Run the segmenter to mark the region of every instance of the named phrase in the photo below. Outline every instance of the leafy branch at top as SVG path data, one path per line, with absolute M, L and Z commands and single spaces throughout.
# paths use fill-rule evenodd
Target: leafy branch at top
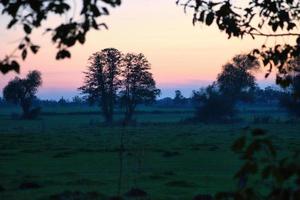
M 255 49 L 251 55 L 260 57 L 264 65 L 269 67 L 269 71 L 270 73 L 275 66 L 278 70 L 277 83 L 284 86 L 291 84 L 291 83 L 287 78 L 290 72 L 295 72 L 287 68 L 289 62 L 300 55 L 300 33 L 298 32 L 299 28 L 300 12 L 300 0 L 250 0 L 239 5 L 236 0 L 233 4 L 230 0 L 179 0 L 176 3 L 184 7 L 185 13 L 188 9 L 192 9 L 194 13 L 193 18 L 193 24 L 202 23 L 208 26 L 216 24 L 220 31 L 225 32 L 228 36 L 228 38 L 235 37 L 243 39 L 245 36 L 249 36 L 254 39 L 259 36 L 268 38 L 271 37 L 284 37 L 289 36 L 297 38 L 295 44 L 279 44 L 271 48 L 266 48 L 264 45 L 262 49 Z M 266 77 L 270 74 L 269 72 Z
M 10 71 L 14 71 L 19 72 L 20 66 L 18 62 L 14 57 L 16 52 L 20 50 L 20 55 L 23 60 L 25 60 L 29 51 L 36 54 L 40 48 L 40 46 L 33 44 L 30 37 L 33 31 L 34 30 L 42 26 L 42 22 L 46 21 L 51 15 L 64 15 L 71 11 L 71 6 L 67 0 L 30 0 L 26 1 L 22 0 L 2 0 L 0 3 L 1 15 L 7 15 L 10 21 L 7 25 L 7 29 L 11 29 L 13 27 L 18 25 L 23 27 L 24 37 L 21 41 L 17 49 L 0 61 L 0 71 L 5 74 Z M 121 5 L 121 0 L 81 0 L 82 8 L 79 13 L 80 19 L 76 21 L 72 16 L 64 23 L 59 24 L 57 27 L 51 28 L 47 28 L 45 32 L 50 32 L 52 36 L 52 42 L 57 45 L 58 51 L 56 55 L 56 59 L 71 58 L 71 53 L 67 50 L 77 43 L 84 44 L 86 40 L 86 33 L 92 29 L 98 30 L 101 27 L 107 28 L 106 24 L 97 22 L 98 18 L 105 15 L 109 15 L 108 6 L 115 7 Z
M 276 200 L 298 200 L 300 196 L 300 173 L 299 152 L 288 152 L 288 155 L 278 154 L 276 145 L 270 136 L 263 129 L 255 129 L 248 135 L 244 135 L 237 139 L 232 146 L 232 150 L 239 155 L 243 162 L 240 168 L 237 172 L 234 177 L 238 181 L 238 186 L 236 190 L 231 192 L 221 192 L 216 194 L 216 200 L 271 200 L 269 199 Z

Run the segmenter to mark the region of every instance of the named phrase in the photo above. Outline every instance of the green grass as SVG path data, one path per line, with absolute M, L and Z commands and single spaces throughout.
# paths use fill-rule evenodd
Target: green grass
M 124 135 L 125 150 L 124 155 L 124 169 L 122 183 L 122 193 L 126 192 L 132 187 L 136 186 L 143 189 L 149 194 L 151 199 L 165 200 L 174 199 L 190 199 L 197 194 L 213 194 L 218 191 L 230 190 L 236 186 L 232 178 L 240 163 L 239 159 L 230 150 L 230 146 L 235 139 L 245 132 L 242 128 L 246 125 L 252 127 L 261 127 L 268 130 L 272 134 L 277 147 L 282 151 L 299 148 L 300 140 L 299 132 L 300 128 L 299 123 L 286 123 L 283 114 L 277 113 L 280 120 L 274 120 L 267 124 L 255 125 L 251 123 L 253 115 L 245 113 L 240 116 L 247 120 L 239 124 L 219 125 L 185 125 L 177 122 L 186 117 L 191 116 L 191 111 L 176 113 L 144 113 L 136 116 L 137 120 L 144 123 L 129 128 L 115 127 L 111 128 L 100 126 L 101 116 L 95 115 L 64 115 L 42 116 L 39 120 L 29 121 L 23 120 L 13 121 L 7 113 L 0 116 L 0 184 L 7 190 L 0 193 L 0 200 L 21 200 L 44 199 L 53 194 L 67 190 L 74 191 L 96 191 L 108 196 L 117 194 L 119 170 L 119 158 L 120 136 Z M 17 187 L 24 181 L 38 182 L 42 187 L 38 189 L 21 190 Z

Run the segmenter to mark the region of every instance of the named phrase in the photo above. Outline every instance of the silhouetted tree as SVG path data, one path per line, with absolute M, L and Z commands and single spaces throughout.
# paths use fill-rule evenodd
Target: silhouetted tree
M 223 70 L 218 76 L 216 82 L 206 88 L 199 91 L 193 92 L 193 99 L 195 103 L 196 109 L 196 118 L 202 121 L 227 121 L 231 120 L 236 112 L 235 108 L 237 101 L 250 101 L 254 96 L 254 92 L 256 88 L 255 77 L 251 74 L 251 70 L 255 69 L 258 64 L 256 60 L 252 60 L 252 59 L 245 55 L 238 55 L 234 57 L 232 62 L 227 64 L 223 66 Z
M 26 78 L 23 79 L 16 77 L 11 81 L 8 84 L 3 90 L 3 97 L 4 97 L 6 101 L 14 103 L 20 105 L 23 111 L 23 118 L 29 118 L 36 117 L 33 115 L 36 115 L 38 111 L 37 109 L 31 109 L 32 105 L 32 101 L 35 99 L 35 95 L 38 89 L 38 87 L 40 87 L 42 83 L 41 73 L 40 72 L 35 70 L 28 73 Z
M 88 67 L 88 71 L 85 74 L 85 79 L 84 86 L 79 88 L 86 97 L 90 103 L 97 103 L 101 106 L 103 115 L 107 123 L 113 123 L 113 115 L 115 106 L 115 102 L 117 97 L 117 91 L 121 85 L 121 81 L 119 76 L 121 71 L 120 72 L 120 67 L 122 59 L 122 53 L 116 49 L 112 48 L 109 48 L 93 54 L 89 59 L 90 63 Z
M 272 104 L 278 106 L 278 104 L 281 98 L 287 94 L 280 88 L 276 88 L 271 86 L 269 86 L 264 89 L 258 88 L 258 86 L 255 90 L 254 94 L 255 98 L 254 100 L 256 104 Z
M 183 105 L 186 101 L 186 100 L 182 94 L 180 90 L 175 90 L 175 96 L 173 100 L 174 104 L 177 105 Z
M 255 77 L 250 73 L 253 69 L 257 68 L 258 64 L 257 60 L 251 60 L 248 56 L 244 55 L 238 55 L 233 58 L 233 62 L 227 64 L 223 66 L 222 72 L 218 75 L 216 83 L 219 87 L 219 91 L 225 96 L 232 98 L 232 101 L 239 101 L 237 100 L 246 101 L 250 101 L 253 97 L 254 91 L 256 88 Z
M 80 97 L 78 96 L 74 96 L 72 99 L 72 103 L 76 105 L 80 105 L 84 103 L 84 100 Z
M 67 101 L 64 97 L 61 97 L 58 101 L 57 103 L 61 106 L 66 106 L 68 102 Z
M 252 55 L 257 56 L 261 58 L 265 66 L 269 66 L 269 71 L 266 75 L 266 77 L 269 75 L 273 68 L 277 67 L 278 71 L 279 79 L 277 79 L 277 84 L 291 84 L 290 79 L 287 78 L 288 72 L 297 71 L 297 69 L 288 67 L 288 61 L 292 58 L 300 56 L 300 38 L 299 27 L 300 11 L 299 13 L 300 2 L 295 0 L 265 0 L 267 1 L 250 0 L 245 2 L 222 0 L 177 0 L 177 4 L 180 4 L 184 6 L 185 11 L 190 7 L 194 13 L 193 18 L 193 23 L 194 25 L 199 22 L 209 26 L 215 23 L 220 31 L 224 31 L 228 36 L 228 38 L 234 37 L 243 38 L 249 36 L 253 38 L 260 37 L 272 38 L 288 36 L 293 36 L 297 38 L 294 43 L 288 43 L 284 42 L 278 45 L 278 40 L 274 41 L 277 43 L 274 47 L 267 48 L 264 44 L 261 49 L 253 49 Z
M 149 62 L 146 57 L 142 54 L 133 54 L 129 53 L 124 56 L 123 62 L 123 67 L 121 75 L 122 77 L 122 88 L 120 92 L 120 97 L 122 105 L 125 107 L 125 122 L 130 122 L 131 120 L 137 105 L 144 103 L 153 103 L 158 95 L 160 94 L 160 90 L 156 88 L 156 84 L 151 72 L 150 73 L 151 66 Z
M 285 95 L 281 97 L 280 102 L 281 105 L 285 108 L 286 108 L 289 113 L 297 117 L 300 117 L 300 75 L 295 75 L 297 76 L 291 77 L 292 83 L 287 89 L 287 91 Z
M 31 35 L 34 30 L 40 28 L 44 21 L 48 20 L 49 17 L 54 15 L 63 16 L 71 16 L 66 20 L 59 21 L 57 27 L 47 27 L 45 32 L 50 32 L 52 36 L 51 41 L 57 45 L 58 51 L 56 55 L 56 59 L 71 58 L 71 53 L 67 50 L 77 43 L 84 44 L 86 39 L 86 34 L 92 29 L 98 30 L 102 27 L 107 28 L 106 23 L 100 23 L 96 20 L 102 16 L 109 15 L 108 5 L 114 7 L 121 5 L 121 0 L 85 0 L 77 1 L 61 0 L 55 1 L 33 0 L 25 1 L 17 0 L 0 0 L 0 13 L 8 18 L 9 22 L 7 25 L 7 30 L 18 25 L 23 26 L 24 36 L 21 40 L 16 52 L 20 51 L 20 55 L 24 61 L 25 60 L 29 52 L 36 54 L 41 47 L 32 43 Z M 14 53 L 0 61 L 0 70 L 3 74 L 13 70 L 19 73 L 20 66 L 17 60 L 13 59 L 15 57 L 15 53 Z M 80 15 L 80 17 L 74 17 L 74 15 Z M 82 9 L 77 10 L 78 6 Z M 77 5 L 78 2 L 82 5 Z M 79 13 L 74 12 L 79 10 Z M 68 15 L 71 11 L 72 14 Z
M 173 99 L 169 97 L 167 97 L 160 99 L 156 100 L 156 104 L 155 104 L 156 106 L 165 108 L 168 107 L 173 107 Z

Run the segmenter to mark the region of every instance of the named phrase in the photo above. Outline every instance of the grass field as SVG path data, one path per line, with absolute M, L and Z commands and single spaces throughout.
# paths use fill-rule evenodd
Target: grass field
M 133 187 L 141 188 L 148 193 L 150 199 L 166 200 L 173 199 L 191 199 L 197 194 L 210 194 L 234 188 L 236 185 L 232 177 L 240 165 L 239 158 L 230 151 L 230 147 L 233 141 L 242 134 L 246 133 L 244 127 L 260 127 L 266 129 L 272 135 L 278 149 L 282 152 L 300 147 L 300 126 L 299 121 L 291 121 L 281 112 L 276 112 L 271 109 L 244 110 L 240 115 L 244 120 L 240 123 L 230 124 L 184 124 L 179 122 L 193 114 L 190 110 L 176 110 L 172 109 L 154 110 L 149 109 L 138 113 L 136 117 L 138 122 L 136 126 L 124 128 L 117 126 L 111 128 L 99 125 L 102 119 L 100 115 L 96 113 L 86 114 L 95 110 L 71 108 L 65 109 L 57 108 L 48 109 L 48 114 L 42 115 L 40 119 L 31 121 L 21 120 L 12 120 L 9 113 L 18 111 L 7 107 L 0 115 L 0 183 L 5 189 L 0 195 L 0 200 L 18 200 L 49 199 L 50 195 L 67 191 L 97 192 L 107 196 L 115 195 L 118 191 L 119 161 L 121 134 L 124 138 L 122 195 Z M 20 189 L 19 185 L 25 182 L 37 183 L 40 187 L 35 189 Z M 254 124 L 253 119 L 259 116 L 272 116 L 266 123 Z M 121 114 L 115 118 L 120 119 Z M 70 113 L 75 110 L 79 112 Z

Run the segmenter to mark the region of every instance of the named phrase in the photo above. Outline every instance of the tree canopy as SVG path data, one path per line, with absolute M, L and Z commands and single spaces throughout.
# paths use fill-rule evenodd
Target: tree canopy
M 23 27 L 24 36 L 21 40 L 16 50 L 11 54 L 0 60 L 0 71 L 5 74 L 10 71 L 14 71 L 19 72 L 20 68 L 18 61 L 14 57 L 19 54 L 24 61 L 30 51 L 35 54 L 36 54 L 40 48 L 39 44 L 34 44 L 31 36 L 33 31 L 41 27 L 44 21 L 47 21 L 51 16 L 56 15 L 60 16 L 63 15 L 69 16 L 66 22 L 60 22 L 54 27 L 46 27 L 45 32 L 50 32 L 52 36 L 51 40 L 56 46 L 58 50 L 56 55 L 56 59 L 70 58 L 71 54 L 67 49 L 78 43 L 84 44 L 86 39 L 86 34 L 92 29 L 98 30 L 102 27 L 107 28 L 106 24 L 97 20 L 104 15 L 109 15 L 109 7 L 116 7 L 121 4 L 121 0 L 82 0 L 78 1 L 58 0 L 53 1 L 37 0 L 30 0 L 26 1 L 20 0 L 0 0 L 0 9 L 2 15 L 6 15 L 9 19 L 7 26 L 7 30 L 18 25 Z M 79 13 L 75 13 L 78 2 L 81 3 Z
M 156 84 L 154 78 L 153 80 L 152 74 L 149 70 L 151 69 L 151 65 L 147 59 L 143 54 L 135 54 L 129 53 L 124 56 L 123 61 L 123 67 L 121 75 L 123 80 L 122 81 L 122 87 L 120 93 L 121 104 L 125 107 L 125 121 L 130 122 L 137 105 L 143 103 L 153 103 L 158 95 L 160 94 L 160 90 L 156 88 Z
M 160 94 L 160 90 L 156 88 L 156 84 L 150 71 L 151 66 L 146 57 L 142 54 L 137 54 L 129 53 L 125 55 L 118 50 L 113 48 L 109 48 L 93 54 L 89 59 L 90 64 L 86 73 L 85 71 L 85 81 L 83 86 L 79 88 L 90 103 L 98 103 L 101 107 L 102 111 L 107 123 L 112 123 L 115 106 L 118 101 L 125 109 L 125 122 L 130 122 L 137 105 L 143 103 L 151 103 L 155 101 L 156 97 Z
M 252 70 L 256 68 L 258 64 L 257 60 L 252 60 L 246 55 L 238 55 L 233 58 L 231 62 L 223 66 L 223 70 L 218 76 L 216 81 L 211 85 L 206 88 L 203 88 L 198 91 L 193 91 L 193 99 L 195 104 L 196 110 L 196 118 L 201 121 L 210 122 L 225 122 L 231 120 L 234 116 L 236 112 L 235 105 L 240 101 L 247 102 L 253 100 L 254 92 L 256 88 L 256 82 L 255 77 L 251 74 Z
M 32 115 L 35 110 L 31 110 L 32 104 L 33 99 L 34 99 L 38 89 L 38 87 L 40 87 L 42 83 L 41 73 L 40 72 L 35 70 L 28 73 L 26 78 L 22 79 L 17 77 L 12 80 L 8 84 L 3 90 L 3 96 L 6 101 L 11 102 L 15 104 L 19 104 L 22 107 L 23 111 L 23 118 L 29 118 L 33 117 Z
M 113 120 L 114 105 L 117 97 L 117 91 L 121 86 L 121 81 L 119 76 L 120 72 L 120 67 L 122 59 L 122 55 L 120 51 L 111 47 L 95 53 L 89 58 L 90 64 L 86 73 L 85 71 L 85 83 L 80 89 L 82 93 L 87 95 L 88 101 L 92 103 L 98 103 L 101 105 L 102 111 L 107 123 L 111 123 Z
M 216 83 L 219 89 L 222 94 L 232 98 L 235 101 L 239 100 L 246 101 L 251 100 L 252 94 L 256 88 L 255 77 L 251 73 L 258 65 L 257 60 L 252 60 L 245 55 L 238 55 L 233 58 L 232 62 L 227 64 L 223 66 L 222 72 L 218 75 Z

